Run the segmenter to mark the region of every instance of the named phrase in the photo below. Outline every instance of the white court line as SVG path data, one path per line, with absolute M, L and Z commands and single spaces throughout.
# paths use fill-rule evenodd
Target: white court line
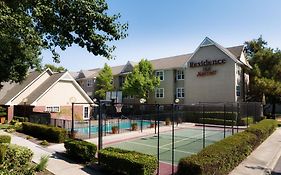
M 202 132 L 201 134 L 195 135 L 194 138 L 187 138 L 176 141 L 173 143 L 176 143 L 188 140 L 190 139 L 203 140 L 203 138 L 197 138 L 195 137 L 202 136 Z M 159 147 L 161 148 L 172 144 L 172 142 L 161 146 Z M 206 137 L 215 135 L 216 134 L 218 134 L 216 133 L 214 134 L 213 134 L 207 135 L 206 133 Z
M 141 145 L 153 148 L 157 148 L 157 146 L 154 146 L 141 143 L 130 141 L 126 141 L 129 143 L 140 145 Z M 197 154 L 195 152 L 191 152 L 179 150 L 175 150 L 175 151 L 189 154 Z M 172 151 L 168 148 L 164 148 L 158 147 L 161 149 Z

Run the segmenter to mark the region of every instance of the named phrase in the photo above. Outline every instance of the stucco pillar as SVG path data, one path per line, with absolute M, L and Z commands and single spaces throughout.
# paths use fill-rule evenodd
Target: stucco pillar
M 14 113 L 14 106 L 9 106 L 7 110 L 7 114 L 8 122 L 9 122 L 13 119 Z

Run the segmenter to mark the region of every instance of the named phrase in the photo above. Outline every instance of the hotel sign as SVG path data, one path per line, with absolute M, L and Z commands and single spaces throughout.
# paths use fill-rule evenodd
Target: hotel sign
M 192 67 L 197 67 L 206 66 L 217 65 L 224 64 L 226 63 L 226 59 L 220 59 L 216 60 L 206 60 L 198 62 L 190 62 L 189 66 Z
M 190 62 L 189 66 L 192 68 L 195 67 L 203 67 L 203 70 L 198 72 L 197 75 L 197 77 L 207 76 L 211 75 L 215 75 L 217 72 L 216 70 L 212 70 L 212 65 L 219 65 L 224 64 L 226 63 L 226 59 L 219 59 L 217 60 L 205 60 L 198 62 Z

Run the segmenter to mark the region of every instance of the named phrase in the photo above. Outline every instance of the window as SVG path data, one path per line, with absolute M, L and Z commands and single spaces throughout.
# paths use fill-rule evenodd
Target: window
M 48 112 L 60 112 L 60 107 L 58 106 L 46 106 L 46 107 L 45 111 Z
M 91 79 L 89 80 L 87 80 L 87 87 L 92 87 L 93 85 L 93 80 Z
M 164 88 L 156 88 L 155 93 L 155 97 L 158 98 L 164 98 Z
M 182 70 L 177 70 L 176 77 L 177 80 L 184 80 L 184 71 Z
M 184 98 L 184 88 L 180 87 L 182 88 L 176 88 L 176 97 L 179 98 Z
M 84 116 L 83 117 L 85 118 L 89 118 L 89 107 L 84 107 Z
M 161 71 L 156 71 L 156 76 L 159 77 L 160 81 L 163 81 L 164 79 L 164 71 L 163 70 Z
M 242 95 L 241 94 L 240 86 L 238 84 L 236 87 L 236 95 L 238 96 Z

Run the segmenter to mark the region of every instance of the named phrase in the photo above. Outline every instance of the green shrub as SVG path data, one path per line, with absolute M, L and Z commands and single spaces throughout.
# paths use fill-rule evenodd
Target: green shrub
M 0 146 L 0 164 L 2 164 L 5 159 L 5 157 L 8 145 L 6 144 L 1 143 Z
M 40 161 L 35 167 L 35 171 L 39 172 L 44 170 L 47 166 L 48 160 L 49 160 L 49 156 L 48 155 L 44 155 L 46 156 L 42 156 L 40 159 Z
M 11 143 L 11 136 L 7 135 L 0 135 L 0 143 Z
M 206 124 L 211 124 L 220 125 L 224 125 L 224 124 L 229 126 L 236 125 L 236 121 L 234 120 L 235 121 L 229 120 L 225 120 L 224 122 L 224 119 L 208 118 L 200 118 L 199 121 L 199 123 L 203 123 L 204 122 Z
M 200 175 L 202 174 L 207 175 L 211 175 L 215 174 L 218 175 L 222 175 L 227 174 L 233 169 L 249 155 L 261 142 L 263 140 L 273 132 L 277 125 L 276 121 L 272 120 L 263 120 L 257 124 L 251 125 L 247 130 L 228 137 L 220 141 L 208 146 L 202 150 L 198 153 L 189 157 L 183 158 L 179 161 L 177 175 L 182 175 L 186 174 L 193 175 Z
M 153 175 L 157 167 L 157 160 L 155 156 L 145 154 L 132 151 L 123 150 L 116 148 L 106 148 L 101 150 L 98 153 L 99 160 L 101 164 L 101 165 L 105 166 L 105 168 L 110 170 L 114 172 L 120 172 L 122 173 L 132 175 L 130 174 L 139 175 Z
M 65 129 L 51 126 L 39 124 L 31 123 L 27 122 L 23 122 L 22 125 L 22 132 L 24 133 L 40 139 L 46 140 L 50 142 L 54 142 L 59 143 L 64 142 L 65 138 L 66 138 L 67 132 Z
M 40 144 L 44 146 L 48 146 L 49 144 L 49 142 L 45 140 L 43 140 Z
M 242 119 L 238 122 L 239 126 L 246 126 L 248 124 L 249 125 L 254 123 L 254 120 L 252 116 L 248 116 L 250 117 L 246 117 L 240 118 Z
M 4 174 L 15 175 L 22 175 L 33 174 L 33 169 L 30 165 L 33 154 L 31 150 L 25 147 L 23 147 L 15 145 L 9 145 L 6 152 L 5 159 L 0 167 L 0 172 Z
M 204 117 L 204 118 L 208 118 L 223 119 L 224 121 L 224 117 L 227 120 L 236 120 L 237 113 L 235 112 L 223 112 L 215 111 L 213 112 L 204 112 Z M 203 113 L 199 112 L 191 111 L 186 111 L 182 112 L 178 112 L 178 115 L 181 116 L 183 122 L 192 122 L 196 123 L 199 122 L 200 118 L 202 118 L 203 117 Z
M 14 120 L 21 122 L 28 122 L 28 118 L 26 117 L 24 117 L 14 116 L 13 119 Z
M 89 162 L 95 159 L 95 156 L 97 149 L 96 145 L 92 143 L 86 141 L 80 140 L 69 140 L 64 142 L 64 146 L 66 149 L 66 153 L 70 156 L 82 162 Z
M 278 126 L 278 122 L 276 120 L 266 119 L 265 119 L 254 125 L 250 125 L 252 126 L 248 128 L 247 127 L 246 132 L 250 132 L 254 134 L 258 137 L 260 143 L 264 141 L 276 128 Z

